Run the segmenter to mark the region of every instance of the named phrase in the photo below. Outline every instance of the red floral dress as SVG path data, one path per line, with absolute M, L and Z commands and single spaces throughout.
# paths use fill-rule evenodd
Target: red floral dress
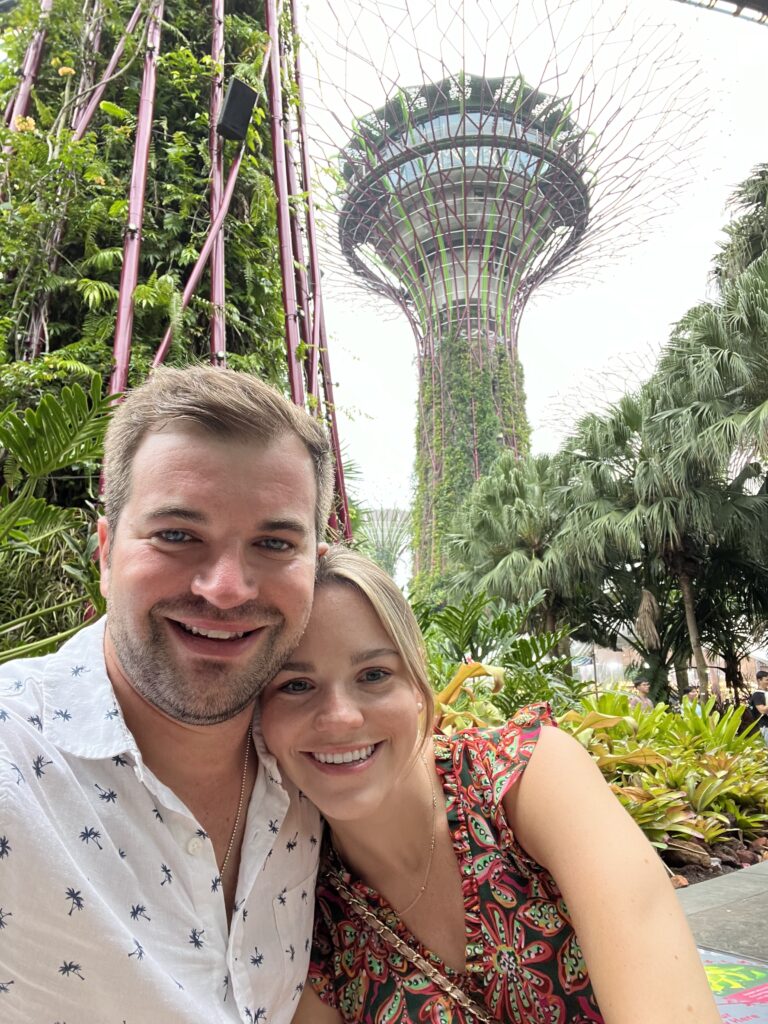
M 553 725 L 549 709 L 544 704 L 523 708 L 504 727 L 493 730 L 468 730 L 450 737 L 434 737 L 436 767 L 443 786 L 448 820 L 461 873 L 466 915 L 466 973 L 455 972 L 415 939 L 385 900 L 359 880 L 351 878 L 328 843 L 318 883 L 314 940 L 309 980 L 322 1000 L 337 1009 L 344 1021 L 359 1024 L 475 1024 L 475 1018 L 357 917 L 326 879 L 336 871 L 385 924 L 459 986 L 495 1020 L 511 1024 L 603 1024 L 567 909 L 552 876 L 521 849 L 507 824 L 501 799 L 523 772 L 535 747 L 542 724 Z

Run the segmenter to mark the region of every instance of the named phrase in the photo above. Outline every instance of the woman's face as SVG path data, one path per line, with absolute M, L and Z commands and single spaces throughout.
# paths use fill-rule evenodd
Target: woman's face
M 309 624 L 302 640 L 284 669 L 267 685 L 261 696 L 261 724 L 265 742 L 278 760 L 282 770 L 330 821 L 355 820 L 374 814 L 413 767 L 419 744 L 419 695 L 395 647 L 367 599 L 353 587 L 329 583 L 317 589 Z

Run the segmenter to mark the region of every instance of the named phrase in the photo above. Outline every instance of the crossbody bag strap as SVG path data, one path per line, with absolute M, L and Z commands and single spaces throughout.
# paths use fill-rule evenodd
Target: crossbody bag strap
M 453 999 L 460 1006 L 482 1024 L 497 1024 L 494 1018 L 488 1015 L 487 1011 L 471 999 L 459 986 L 455 984 L 434 965 L 404 941 L 377 916 L 341 879 L 331 874 L 327 879 L 344 899 L 351 909 L 394 949 L 404 957 Z

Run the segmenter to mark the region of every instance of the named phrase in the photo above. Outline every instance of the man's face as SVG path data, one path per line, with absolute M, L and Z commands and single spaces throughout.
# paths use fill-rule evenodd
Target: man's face
M 120 677 L 144 698 L 177 721 L 209 725 L 229 719 L 251 702 L 266 681 L 272 678 L 301 638 L 311 609 L 317 550 L 314 525 L 316 484 L 310 457 L 299 440 L 289 434 L 267 445 L 212 438 L 195 429 L 172 428 L 146 436 L 133 461 L 130 494 L 113 536 L 104 518 L 98 523 L 103 592 L 108 605 L 107 668 L 114 683 Z
M 637 690 L 640 694 L 644 696 L 648 696 L 650 689 L 650 681 L 643 681 L 638 683 Z

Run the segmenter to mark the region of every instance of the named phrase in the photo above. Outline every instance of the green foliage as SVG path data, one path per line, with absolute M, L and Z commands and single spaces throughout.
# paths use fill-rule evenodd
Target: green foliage
M 438 605 L 447 599 L 445 572 L 448 564 L 447 546 L 455 515 L 480 473 L 487 472 L 505 445 L 512 447 L 520 454 L 528 449 L 529 429 L 525 415 L 522 370 L 517 360 L 512 366 L 505 346 L 498 344 L 480 359 L 475 349 L 482 341 L 468 338 L 462 333 L 453 333 L 437 340 L 435 354 L 424 361 L 417 429 L 416 488 L 413 512 L 415 575 L 412 586 L 419 600 Z
M 710 844 L 730 838 L 751 838 L 768 830 L 768 753 L 759 736 L 740 730 L 742 709 L 729 709 L 720 715 L 711 699 L 699 712 L 694 704 L 685 701 L 679 714 L 672 714 L 665 705 L 657 705 L 650 713 L 637 708 L 630 712 L 625 694 L 612 693 L 582 699 L 580 708 L 567 712 L 558 722 L 590 751 L 616 795 L 653 844 L 662 849 L 675 848 L 679 853 L 698 849 L 687 845 L 692 839 Z
M 104 606 L 98 589 L 98 573 L 93 562 L 92 515 L 88 509 L 63 507 L 41 497 L 55 472 L 81 467 L 96 482 L 95 470 L 101 457 L 104 436 L 113 401 L 102 397 L 101 380 L 94 376 L 89 393 L 77 384 L 63 388 L 56 397 L 46 393 L 36 407 L 19 412 L 9 408 L 0 417 L 0 458 L 4 482 L 0 492 L 0 623 L 0 661 L 50 650 L 82 627 L 87 606 L 100 611 Z
M 538 592 L 526 605 L 515 606 L 498 599 L 490 601 L 483 593 L 465 597 L 460 604 L 447 606 L 436 612 L 423 605 L 415 604 L 414 609 L 425 637 L 432 685 L 439 692 L 443 690 L 462 664 L 468 661 L 499 668 L 502 682 L 500 687 L 493 680 L 480 676 L 465 684 L 450 704 L 459 717 L 453 720 L 453 727 L 459 728 L 478 720 L 491 723 L 503 721 L 525 704 L 546 701 L 560 711 L 572 706 L 588 685 L 569 677 L 570 659 L 557 654 L 570 632 L 565 626 L 553 632 L 530 632 L 530 623 L 544 595 Z
M 99 6 L 101 47 L 92 64 L 85 49 L 91 9 L 71 0 L 58 0 L 46 22 L 46 41 L 40 72 L 32 93 L 31 122 L 15 133 L 0 128 L 0 145 L 8 147 L 0 208 L 0 361 L 20 359 L 35 347 L 55 355 L 74 345 L 86 347 L 90 357 L 84 361 L 108 377 L 119 282 L 145 35 L 140 29 L 129 42 L 116 79 L 109 87 L 83 140 L 73 142 L 71 120 L 83 71 L 99 78 L 131 10 L 117 0 L 105 0 Z M 208 105 L 213 63 L 209 54 L 210 9 L 187 2 L 177 5 L 163 27 L 158 63 L 157 90 L 134 325 L 135 369 L 140 371 L 170 323 L 175 331 L 170 362 L 208 355 L 210 304 L 205 276 L 187 313 L 180 313 L 183 284 L 203 245 L 209 225 Z M 227 348 L 247 358 L 261 376 L 281 386 L 285 383 L 280 277 L 264 92 L 249 132 L 246 154 L 226 224 Z M 26 47 L 38 20 L 38 4 L 26 0 L 1 18 L 0 51 L 8 55 L 0 63 L 0 107 L 13 96 Z M 240 11 L 228 16 L 228 59 L 234 61 L 239 75 L 261 90 L 261 73 L 267 38 L 259 21 Z M 59 364 L 64 377 L 68 383 L 71 371 Z M 234 144 L 227 144 L 227 159 L 234 155 Z

